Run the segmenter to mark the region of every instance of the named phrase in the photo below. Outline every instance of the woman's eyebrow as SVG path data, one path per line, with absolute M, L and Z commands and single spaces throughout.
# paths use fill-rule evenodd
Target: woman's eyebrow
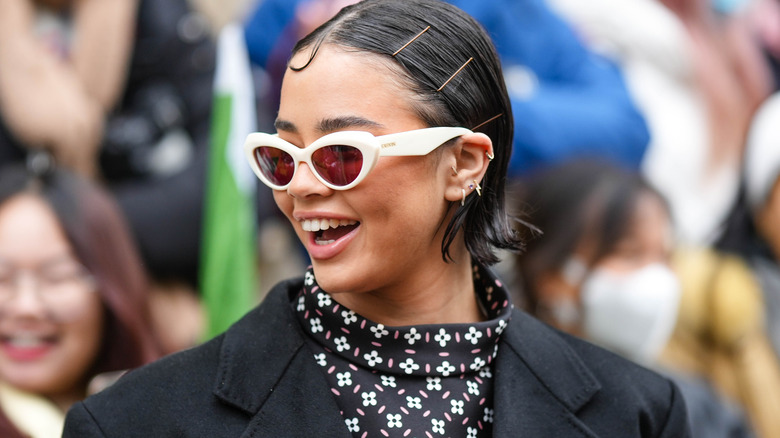
M 320 133 L 324 134 L 348 128 L 374 128 L 383 127 L 383 124 L 358 116 L 343 116 L 341 117 L 322 119 L 317 128 Z
M 344 116 L 340 117 L 322 119 L 316 129 L 320 134 L 324 134 L 350 128 L 380 128 L 384 126 L 380 123 L 358 116 Z M 298 129 L 294 123 L 290 121 L 282 119 L 275 119 L 274 126 L 277 131 L 283 131 L 293 133 L 298 133 Z
M 276 119 L 274 122 L 274 127 L 278 133 L 278 131 L 285 131 L 293 133 L 297 133 L 298 131 L 296 126 L 291 122 L 286 120 L 280 119 Z
M 37 268 L 41 268 L 45 269 L 62 264 L 75 263 L 81 263 L 78 259 L 69 252 L 65 252 L 51 256 L 37 264 Z M 13 261 L 0 257 L 0 267 L 5 268 L 16 268 L 17 266 Z

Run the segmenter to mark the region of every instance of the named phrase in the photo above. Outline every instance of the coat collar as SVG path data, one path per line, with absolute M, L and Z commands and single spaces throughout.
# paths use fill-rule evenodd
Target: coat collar
M 294 430 L 310 432 L 311 436 L 350 437 L 330 389 L 304 343 L 304 335 L 290 308 L 291 296 L 302 288 L 302 278 L 281 283 L 270 291 L 263 303 L 227 331 L 221 348 L 219 369 L 214 389 L 214 394 L 224 402 L 254 417 L 243 436 L 254 436 L 256 430 L 264 436 L 284 436 Z M 519 433 L 530 436 L 594 436 L 574 415 L 601 389 L 598 381 L 579 357 L 558 334 L 525 313 L 515 310 L 508 326 L 503 334 L 495 364 L 494 436 L 513 436 Z
M 301 290 L 302 279 L 282 282 L 271 290 L 261 305 L 235 324 L 226 332 L 220 353 L 220 362 L 214 392 L 222 401 L 254 416 L 242 437 L 265 436 L 289 436 L 290 431 L 299 431 L 305 436 L 313 436 L 351 438 L 334 398 L 330 395 L 330 389 L 304 344 L 304 335 L 290 310 L 291 294 Z
M 591 437 L 595 436 L 575 415 L 601 389 L 601 385 L 579 356 L 571 349 L 562 336 L 524 312 L 515 310 L 507 330 L 503 334 L 495 364 L 495 381 L 494 404 L 495 410 L 494 436 L 515 436 L 520 430 L 524 436 L 576 436 Z

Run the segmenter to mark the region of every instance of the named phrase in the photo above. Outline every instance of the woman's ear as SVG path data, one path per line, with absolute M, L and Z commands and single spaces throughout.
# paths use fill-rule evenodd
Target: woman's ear
M 452 150 L 452 154 L 445 162 L 450 165 L 451 177 L 445 193 L 446 200 L 451 202 L 460 201 L 464 198 L 464 189 L 466 197 L 476 190 L 481 196 L 481 184 L 491 159 L 494 155 L 492 142 L 488 136 L 482 133 L 470 133 L 461 136 Z

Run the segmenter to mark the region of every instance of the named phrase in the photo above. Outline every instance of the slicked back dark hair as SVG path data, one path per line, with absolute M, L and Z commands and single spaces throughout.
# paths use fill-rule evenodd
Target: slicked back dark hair
M 450 261 L 449 248 L 457 233 L 463 228 L 467 250 L 478 263 L 489 265 L 498 262 L 495 248 L 520 250 L 521 242 L 515 233 L 505 209 L 504 196 L 507 168 L 511 152 L 513 125 L 511 108 L 498 56 L 490 38 L 478 22 L 461 10 L 447 3 L 435 0 L 367 0 L 344 8 L 334 17 L 297 43 L 292 54 L 310 50 L 310 60 L 302 66 L 289 66 L 294 70 L 302 70 L 316 57 L 317 51 L 323 43 L 377 54 L 397 66 L 401 78 L 415 96 L 412 108 L 429 127 L 444 126 L 464 127 L 487 134 L 493 142 L 494 157 L 482 182 L 482 197 L 473 192 L 467 197 L 465 206 L 460 207 L 458 202 L 451 205 L 456 211 L 446 229 L 442 245 L 442 258 Z M 396 55 L 392 55 L 428 26 L 428 30 Z M 474 59 L 442 89 L 436 91 L 470 59 Z

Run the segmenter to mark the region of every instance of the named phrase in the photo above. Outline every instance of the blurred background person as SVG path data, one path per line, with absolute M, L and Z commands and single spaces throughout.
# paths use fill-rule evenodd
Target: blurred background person
M 74 2 L 70 0 L 7 0 L 0 5 L 0 62 L 4 67 L 0 75 L 0 162 L 15 159 L 22 148 L 48 148 L 63 165 L 88 176 L 96 176 L 98 154 L 105 116 L 115 108 L 121 98 L 131 51 L 137 0 L 119 0 L 108 2 L 97 0 Z
M 651 188 L 638 173 L 624 170 L 608 163 L 577 160 L 531 174 L 516 185 L 512 193 L 515 207 L 528 213 L 523 216 L 531 227 L 539 227 L 529 235 L 526 251 L 515 258 L 516 288 L 519 302 L 533 314 L 557 328 L 600 345 L 645 366 L 659 369 L 659 357 L 674 330 L 682 293 L 680 282 L 670 264 L 674 245 L 673 232 L 667 204 L 658 192 Z M 752 437 L 749 426 L 736 407 L 729 404 L 697 376 L 693 377 L 663 369 L 680 386 L 688 409 L 693 437 Z
M 630 91 L 648 122 L 651 140 L 641 166 L 643 174 L 669 201 L 678 241 L 684 245 L 706 246 L 714 243 L 722 229 L 722 225 L 738 195 L 742 152 L 744 148 L 748 126 L 756 109 L 768 95 L 774 84 L 751 13 L 762 0 L 732 1 L 688 0 L 597 0 L 585 3 L 574 0 L 549 0 L 554 9 L 567 19 L 590 48 L 617 62 L 623 68 Z
M 762 287 L 767 307 L 773 345 L 776 353 L 780 356 L 780 93 L 776 93 L 760 109 L 753 123 L 746 152 L 744 171 L 746 209 L 742 223 L 736 222 L 732 228 L 734 235 L 728 234 L 721 240 L 720 249 L 733 251 L 743 256 L 754 269 Z
M 732 210 L 724 232 L 713 249 L 688 260 L 692 281 L 697 281 L 702 291 L 700 315 L 711 315 L 712 322 L 708 324 L 706 318 L 700 317 L 699 331 L 690 330 L 689 342 L 675 352 L 680 357 L 689 349 L 690 344 L 729 340 L 720 356 L 741 357 L 743 370 L 752 367 L 757 371 L 736 373 L 711 358 L 700 358 L 700 362 L 688 359 L 692 365 L 711 370 L 719 375 L 722 386 L 733 393 L 753 400 L 754 410 L 760 412 L 760 421 L 767 437 L 780 435 L 780 418 L 776 415 L 780 407 L 780 378 L 771 378 L 777 374 L 776 369 L 763 370 L 764 378 L 750 379 L 751 375 L 757 374 L 765 361 L 762 357 L 780 358 L 780 129 L 780 94 L 775 94 L 762 105 L 752 123 L 744 160 L 742 194 Z M 732 315 L 735 304 L 734 293 L 726 294 L 722 290 L 726 284 L 738 287 L 740 297 L 751 296 L 756 303 L 749 307 L 749 317 L 735 319 Z M 765 326 L 769 340 L 752 344 L 746 340 L 743 331 L 727 330 L 735 322 L 744 327 Z M 732 266 L 732 276 L 726 276 L 728 266 Z
M 777 358 L 768 342 L 771 338 L 778 352 L 780 334 L 780 293 L 766 293 L 779 287 L 767 286 L 775 261 L 765 241 L 780 221 L 757 232 L 756 220 L 767 198 L 745 196 L 744 181 L 760 181 L 764 196 L 773 182 L 772 157 L 780 147 L 776 139 L 778 116 L 757 108 L 773 106 L 765 100 L 776 85 L 769 66 L 776 65 L 780 36 L 780 4 L 775 0 L 729 1 L 683 0 L 678 1 L 636 0 L 628 1 L 596 0 L 586 3 L 569 0 L 551 0 L 551 5 L 572 23 L 589 47 L 622 65 L 631 91 L 648 122 L 652 138 L 642 165 L 643 175 L 668 199 L 678 246 L 672 262 L 684 288 L 676 330 L 660 361 L 695 375 L 707 376 L 715 388 L 743 404 L 757 434 L 764 437 L 780 436 L 780 381 Z M 762 152 L 745 152 L 762 136 Z M 763 125 L 763 134 L 756 134 L 756 125 Z
M 11 0 L 0 3 L 0 102 L 0 164 L 23 162 L 30 150 L 43 149 L 51 151 L 59 165 L 96 179 L 110 190 L 120 206 L 150 277 L 158 323 L 167 323 L 167 352 L 187 347 L 199 341 L 206 324 L 199 294 L 199 273 L 205 185 L 211 129 L 216 46 L 208 21 L 186 0 Z
M 150 327 L 145 276 L 135 247 L 119 210 L 109 195 L 97 186 L 66 171 L 45 169 L 32 173 L 22 166 L 0 168 L 0 437 L 60 437 L 65 413 L 71 404 L 111 383 L 119 372 L 142 365 L 159 357 L 158 344 Z

